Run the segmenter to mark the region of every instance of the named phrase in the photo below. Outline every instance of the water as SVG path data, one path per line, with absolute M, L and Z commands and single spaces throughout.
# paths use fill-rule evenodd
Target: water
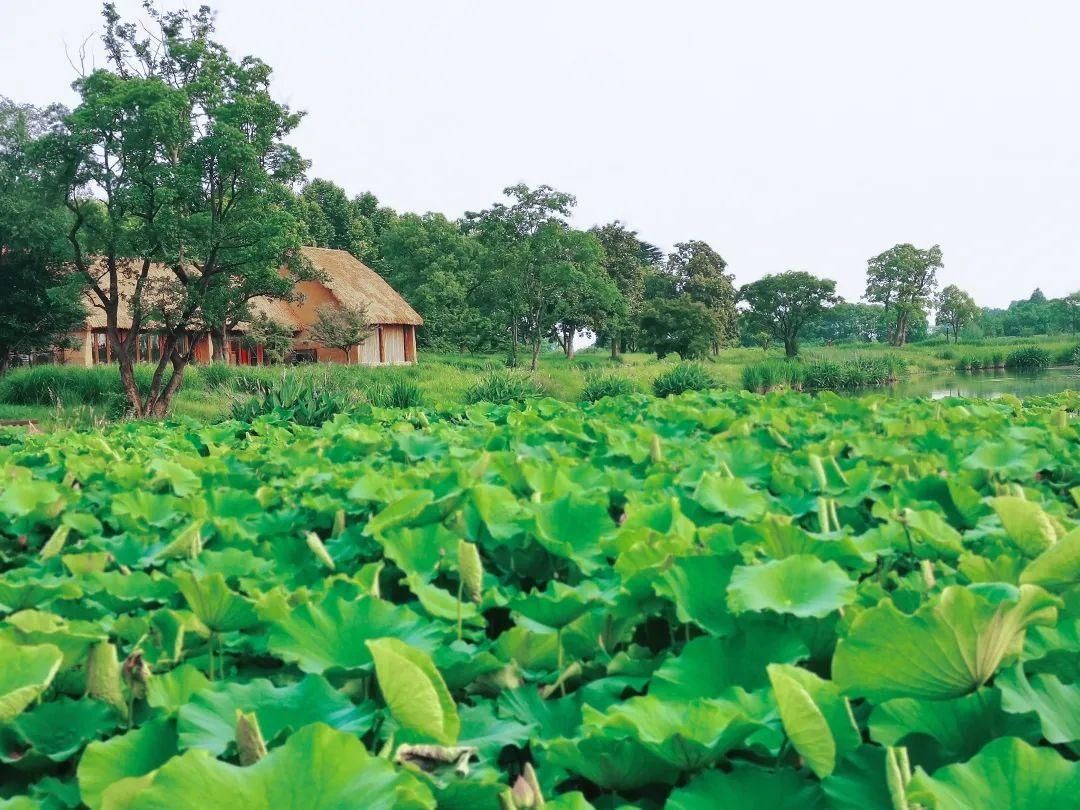
M 1002 370 L 993 370 L 973 372 L 959 372 L 955 371 L 916 375 L 886 388 L 866 389 L 858 393 L 877 392 L 896 397 L 919 397 L 937 399 L 948 397 L 991 399 L 1007 393 L 1022 397 L 1051 394 L 1066 390 L 1080 391 L 1080 370 L 1075 367 L 1065 367 L 1033 372 L 1017 372 Z

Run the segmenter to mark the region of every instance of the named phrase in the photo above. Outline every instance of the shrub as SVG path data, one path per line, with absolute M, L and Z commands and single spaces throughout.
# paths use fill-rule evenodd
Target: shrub
M 705 390 L 716 387 L 716 381 L 704 366 L 700 362 L 680 362 L 669 371 L 660 374 L 653 380 L 652 387 L 654 394 L 658 397 L 666 397 L 690 390 Z
M 581 397 L 581 401 L 594 402 L 605 397 L 618 396 L 635 392 L 635 384 L 630 380 L 612 373 L 590 372 L 585 375 L 585 382 Z
M 802 389 L 804 379 L 803 364 L 797 360 L 783 359 L 771 359 L 748 365 L 742 370 L 742 384 L 745 389 L 762 393 L 780 388 Z
M 418 385 L 410 380 L 399 378 L 387 383 L 376 383 L 368 387 L 365 392 L 368 400 L 371 404 L 381 407 L 405 409 L 419 407 L 424 403 L 422 393 Z
M 465 391 L 465 401 L 469 404 L 484 402 L 504 404 L 543 396 L 542 386 L 530 375 L 510 369 L 493 368 L 477 378 Z
M 232 418 L 248 423 L 261 416 L 271 416 L 275 419 L 310 426 L 318 426 L 330 419 L 337 413 L 352 410 L 356 403 L 355 399 L 333 393 L 325 387 L 317 386 L 313 378 L 287 372 L 277 381 L 257 394 L 243 401 L 235 403 L 232 409 Z
M 1052 361 L 1050 353 L 1041 347 L 1029 346 L 1014 350 L 1007 357 L 1005 361 L 1005 367 L 1009 369 L 1024 370 L 1033 370 L 1046 368 L 1050 366 Z
M 848 360 L 839 361 L 827 359 L 801 361 L 797 360 L 768 360 L 746 366 L 742 373 L 742 384 L 745 389 L 762 393 L 781 388 L 821 390 L 840 390 L 883 385 L 897 380 L 906 373 L 907 364 L 902 358 L 890 355 L 876 356 L 858 356 Z

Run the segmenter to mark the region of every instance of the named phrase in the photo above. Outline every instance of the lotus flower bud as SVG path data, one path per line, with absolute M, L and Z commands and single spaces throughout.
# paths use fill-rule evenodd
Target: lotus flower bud
M 236 725 L 235 736 L 237 748 L 241 765 L 246 766 L 254 764 L 267 755 L 268 752 L 255 712 L 245 713 L 237 708 L 236 715 Z
M 338 509 L 335 514 L 334 523 L 332 533 L 332 537 L 338 537 L 344 533 L 346 528 L 346 514 L 344 509 Z
M 121 669 L 115 645 L 108 642 L 99 642 L 90 648 L 86 669 L 86 695 L 106 703 L 115 709 L 118 713 L 127 719 L 128 709 L 123 692 Z
M 458 563 L 464 595 L 470 601 L 477 602 L 481 600 L 483 588 L 483 565 L 476 545 L 461 539 L 458 545 Z
M 920 561 L 920 567 L 923 580 L 928 591 L 934 588 L 936 584 L 936 579 L 932 562 L 924 559 Z
M 662 448 L 659 436 L 653 433 L 650 444 L 650 458 L 653 463 L 660 463 L 663 458 Z
M 308 532 L 306 536 L 306 541 L 309 548 L 314 554 L 317 559 L 328 569 L 332 571 L 335 569 L 335 562 L 316 533 L 312 532 Z
M 145 697 L 146 687 L 152 676 L 152 672 L 145 660 L 141 650 L 136 649 L 125 659 L 122 669 L 122 676 L 133 696 L 140 698 Z

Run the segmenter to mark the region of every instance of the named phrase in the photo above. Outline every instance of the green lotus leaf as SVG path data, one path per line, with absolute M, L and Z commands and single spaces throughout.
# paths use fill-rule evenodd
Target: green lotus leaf
M 407 524 L 419 516 L 434 499 L 434 494 L 428 490 L 416 490 L 405 494 L 376 513 L 364 526 L 364 534 L 370 536 L 378 538 L 389 529 Z
M 692 498 L 706 510 L 750 521 L 762 519 L 768 508 L 768 500 L 762 492 L 751 487 L 741 479 L 705 471 L 698 482 Z
M 995 686 L 1001 690 L 1003 707 L 1007 712 L 1018 713 L 1035 712 L 1039 718 L 1044 738 L 1058 745 L 1080 741 L 1080 687 L 1076 684 L 1064 684 L 1053 674 L 1036 674 L 1029 677 L 1025 674 L 1021 665 L 1017 665 L 1002 672 L 995 678 Z
M 1037 585 L 1056 592 L 1070 588 L 1080 582 L 1080 529 L 1074 529 L 1031 561 L 1020 574 L 1019 581 L 1024 584 Z
M 21 714 L 9 725 L 0 731 L 0 759 L 6 762 L 23 762 L 29 756 L 37 755 L 58 762 L 67 760 L 79 753 L 87 743 L 113 731 L 117 725 L 116 715 L 108 705 L 92 699 L 73 700 L 64 696 L 57 700 L 47 702 Z
M 464 706 L 459 709 L 460 724 L 460 732 L 457 744 L 461 746 L 472 746 L 478 749 L 482 759 L 497 760 L 501 750 L 507 746 L 523 747 L 528 741 L 534 726 L 511 719 L 497 717 L 492 703 L 482 703 L 475 706 Z
M 416 597 L 422 612 L 434 618 L 455 621 L 460 610 L 463 621 L 470 624 L 484 624 L 476 603 L 465 601 L 459 602 L 456 596 L 448 591 L 425 582 L 419 575 L 411 574 L 406 576 L 405 580 L 410 590 Z
M 1001 496 L 989 499 L 990 504 L 1001 520 L 1010 539 L 1022 553 L 1030 557 L 1037 556 L 1052 546 L 1058 539 L 1051 519 L 1038 504 L 1016 496 Z
M 269 651 L 287 661 L 295 662 L 304 672 L 318 674 L 335 669 L 352 671 L 370 668 L 373 661 L 364 640 L 389 636 L 401 639 L 412 646 L 425 651 L 432 651 L 442 639 L 442 631 L 407 608 L 398 606 L 374 597 L 364 597 L 354 600 L 330 597 L 317 604 L 306 603 L 294 608 L 284 617 L 271 622 L 267 643 Z
M 1011 810 L 1015 808 L 1029 808 L 1033 810 L 1057 810 L 1074 805 L 1080 790 L 1080 763 L 1067 761 L 1052 749 L 1033 747 L 1016 738 L 1000 738 L 989 743 L 976 756 L 964 763 L 951 765 L 938 770 L 931 776 L 919 769 L 908 786 L 908 801 L 939 810 Z
M 654 673 L 649 690 L 650 694 L 672 700 L 686 700 L 698 697 L 719 697 L 734 685 L 751 691 L 768 685 L 766 667 L 770 662 L 795 663 L 808 657 L 809 651 L 804 641 L 781 625 L 764 622 L 747 625 L 746 630 L 728 638 L 697 637 L 687 644 L 678 655 L 666 660 Z
M 866 697 L 879 703 L 899 696 L 941 700 L 969 694 L 990 679 L 1002 664 L 1020 653 L 1026 628 L 1033 625 L 1052 625 L 1056 620 L 1056 601 L 1040 588 L 1026 585 L 1012 590 L 1014 598 L 996 603 L 964 586 L 948 586 L 936 604 L 926 604 L 909 617 L 888 600 L 858 614 L 845 637 L 838 642 L 832 666 L 833 679 L 846 694 Z
M 63 657 L 61 669 L 65 670 L 80 664 L 84 661 L 91 646 L 108 638 L 108 634 L 88 622 L 71 622 L 55 614 L 36 610 L 24 610 L 7 617 L 6 622 L 12 639 L 21 645 L 50 644 L 60 649 Z
M 155 674 L 146 687 L 146 699 L 149 706 L 162 710 L 165 714 L 174 715 L 180 707 L 187 703 L 194 694 L 210 687 L 211 682 L 198 668 L 190 664 L 183 664 L 167 672 Z
M 726 597 L 726 588 L 738 559 L 734 556 L 709 555 L 681 558 L 677 559 L 668 570 L 663 573 L 661 581 L 654 584 L 654 588 L 660 596 L 669 594 L 675 603 L 678 620 L 684 622 L 693 622 L 707 631 L 716 635 L 730 635 L 736 627 L 735 617 L 728 608 Z
M 338 810 L 342 808 L 362 806 L 367 810 L 433 810 L 436 802 L 429 789 L 411 774 L 396 771 L 390 761 L 370 755 L 356 736 L 319 724 L 312 724 L 296 732 L 286 742 L 253 765 L 242 767 L 215 760 L 205 749 L 192 750 L 165 763 L 145 786 L 122 804 L 113 804 L 114 810 L 176 810 L 178 797 L 183 797 L 184 806 L 195 808 L 243 808 L 247 810 Z
M 893 808 L 894 804 L 887 778 L 886 748 L 874 745 L 862 745 L 838 763 L 832 774 L 820 783 L 827 800 L 827 806 L 832 810 L 869 810 L 873 808 Z
M 842 759 L 860 745 L 861 738 L 848 704 L 835 685 L 806 670 L 788 665 L 770 664 L 767 669 L 784 728 L 793 745 L 817 776 L 822 779 L 832 773 L 838 760 Z
M 729 607 L 735 613 L 766 610 L 803 617 L 824 617 L 855 600 L 856 585 L 836 562 L 824 562 L 815 557 L 807 555 L 796 555 L 758 565 L 735 567 L 727 590 Z
M 421 740 L 429 740 L 446 745 L 455 745 L 460 729 L 460 721 L 455 704 L 440 674 L 427 654 L 395 638 L 382 638 L 365 642 L 374 661 L 376 677 L 384 699 L 393 717 L 410 738 L 414 735 Z
M 498 697 L 497 710 L 500 715 L 514 719 L 524 725 L 535 728 L 537 737 L 541 739 L 570 738 L 576 737 L 582 722 L 582 711 L 581 696 L 577 693 L 561 698 L 543 699 L 536 686 L 526 686 L 502 692 Z
M 563 628 L 595 608 L 603 601 L 604 597 L 599 588 L 593 582 L 585 582 L 575 588 L 552 579 L 545 591 L 536 591 L 510 599 L 510 607 L 527 618 L 541 625 L 555 629 Z
M 494 540 L 507 540 L 521 533 L 528 518 L 528 512 L 519 502 L 511 490 L 506 487 L 486 484 L 479 484 L 470 488 L 468 498 L 463 509 L 463 515 L 473 537 L 480 537 L 481 526 Z
M 200 578 L 188 572 L 180 572 L 174 575 L 173 580 L 196 617 L 213 632 L 229 632 L 248 628 L 258 623 L 258 617 L 252 602 L 230 590 L 223 575 L 219 573 L 207 575 Z
M 0 717 L 0 726 L 12 721 L 40 696 L 53 680 L 60 668 L 63 658 L 60 648 L 50 644 L 34 645 L 14 644 L 0 638 Z
M 821 790 L 815 783 L 791 769 L 773 771 L 739 762 L 730 773 L 712 769 L 695 777 L 685 786 L 672 791 L 664 810 L 714 810 L 719 807 L 728 810 L 814 810 L 825 807 Z
M 601 729 L 607 736 L 625 736 L 635 740 L 651 753 L 680 771 L 695 771 L 715 763 L 732 749 L 743 744 L 747 737 L 759 729 L 760 724 L 748 717 L 737 703 L 730 701 L 696 699 L 684 702 L 676 702 L 646 695 L 615 704 L 602 713 L 586 705 L 584 711 L 585 725 Z
M 113 784 L 130 778 L 146 776 L 164 764 L 177 753 L 177 737 L 174 723 L 166 718 L 147 723 L 136 729 L 105 741 L 89 743 L 79 762 L 77 774 L 82 801 L 93 810 L 102 806 L 102 794 Z
M 594 783 L 603 789 L 619 792 L 632 791 L 651 784 L 668 785 L 674 784 L 680 776 L 679 771 L 631 737 L 615 737 L 599 732 L 579 739 L 558 739 L 546 744 L 546 762 L 552 766 L 565 769 Z
M 459 538 L 440 523 L 433 523 L 418 527 L 401 527 L 384 533 L 381 539 L 385 556 L 408 574 L 418 575 L 427 582 L 433 577 L 444 559 L 455 553 Z
M 374 716 L 373 705 L 357 706 L 331 687 L 322 676 L 308 675 L 299 682 L 277 688 L 269 680 L 259 679 L 244 684 L 232 683 L 215 684 L 212 688 L 198 691 L 178 710 L 177 729 L 182 748 L 203 748 L 218 757 L 235 741 L 236 711 L 255 714 L 264 739 L 271 740 L 286 729 L 298 729 L 313 722 L 321 722 L 331 727 L 360 736 L 370 730 Z
M 1033 717 L 1009 714 L 1002 707 L 1002 693 L 995 689 L 983 688 L 971 694 L 947 700 L 934 700 L 899 698 L 887 701 L 875 707 L 870 715 L 868 723 L 871 739 L 885 746 L 906 746 L 914 763 L 929 769 L 970 758 L 989 740 L 1012 735 L 1037 742 L 1040 730 Z

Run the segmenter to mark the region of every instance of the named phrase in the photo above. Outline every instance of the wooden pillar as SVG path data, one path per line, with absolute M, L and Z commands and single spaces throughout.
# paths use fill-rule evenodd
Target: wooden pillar
M 385 362 L 385 343 L 383 330 L 381 326 L 377 326 L 377 330 L 379 354 L 379 363 L 381 364 Z

